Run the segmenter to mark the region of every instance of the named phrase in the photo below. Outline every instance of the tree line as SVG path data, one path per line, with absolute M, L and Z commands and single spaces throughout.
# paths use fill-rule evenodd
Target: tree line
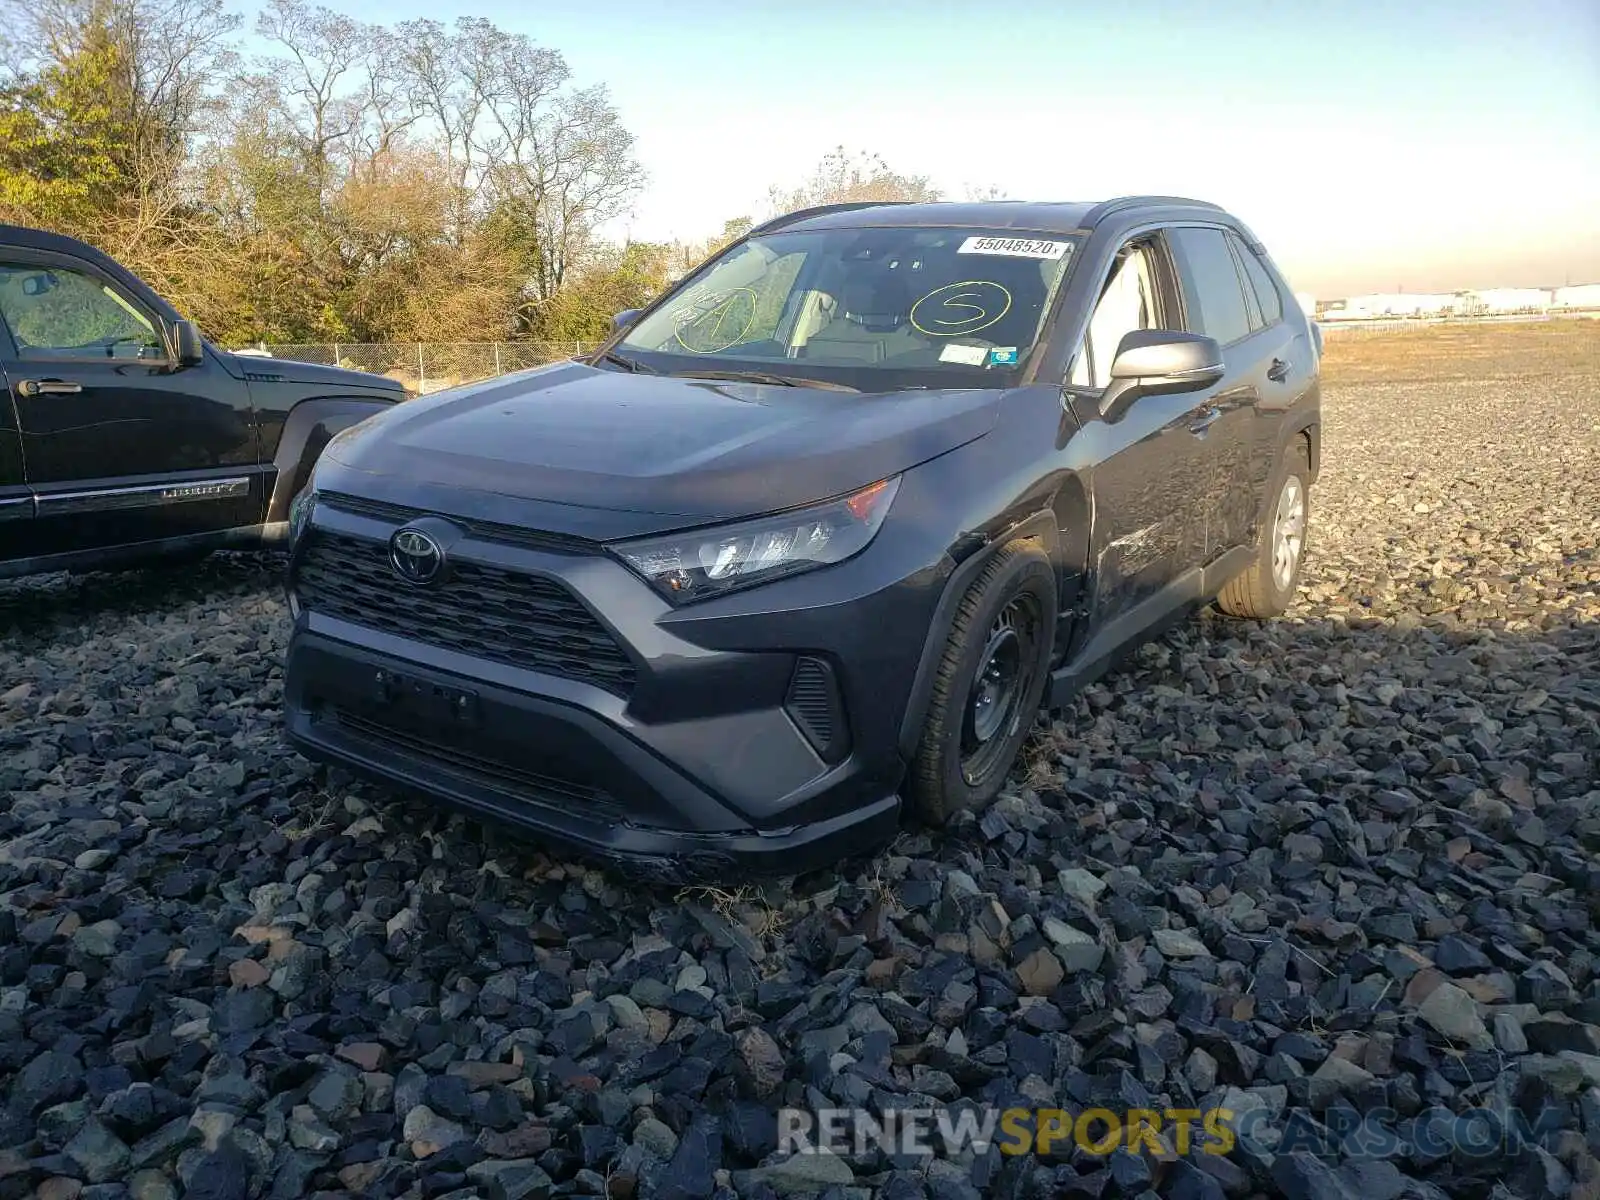
M 593 340 L 605 335 L 611 313 L 643 304 L 674 278 L 750 228 L 751 217 L 736 217 L 703 244 L 610 243 L 600 230 L 632 207 L 647 184 L 630 135 L 603 85 L 574 80 L 562 54 L 480 17 L 371 25 L 301 0 L 271 0 L 256 17 L 247 54 L 241 19 L 216 0 L 0 0 L 0 220 L 63 232 L 98 246 L 130 267 L 222 343 L 287 342 Z M 837 199 L 938 199 L 927 178 L 894 173 L 879 156 L 838 148 L 799 183 L 771 188 L 767 202 L 774 213 Z

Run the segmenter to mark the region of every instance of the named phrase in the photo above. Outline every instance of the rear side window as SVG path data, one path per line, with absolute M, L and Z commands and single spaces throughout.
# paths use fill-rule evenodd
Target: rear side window
M 1169 231 L 1180 261 L 1187 304 L 1189 332 L 1205 333 L 1224 347 L 1247 336 L 1251 333 L 1250 317 L 1239 274 L 1223 232 L 1219 229 L 1180 227 Z
M 1270 326 L 1282 319 L 1283 311 L 1281 295 L 1271 275 L 1257 254 L 1239 239 L 1230 237 L 1239 260 L 1243 264 L 1256 299 L 1263 326 Z

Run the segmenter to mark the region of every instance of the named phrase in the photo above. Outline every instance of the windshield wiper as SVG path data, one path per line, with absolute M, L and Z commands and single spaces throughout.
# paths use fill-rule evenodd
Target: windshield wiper
M 607 352 L 599 356 L 599 361 L 605 361 L 610 362 L 632 373 L 643 373 L 658 374 L 657 370 L 638 361 L 613 352 Z
M 813 387 L 824 390 L 858 393 L 860 389 L 836 382 L 818 380 L 806 377 L 798 378 L 779 375 L 767 372 L 750 370 L 693 370 L 670 373 L 682 377 L 740 381 L 790 387 Z

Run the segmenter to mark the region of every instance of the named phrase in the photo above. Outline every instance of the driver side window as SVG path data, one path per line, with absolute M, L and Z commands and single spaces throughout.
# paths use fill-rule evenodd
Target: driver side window
M 1109 385 L 1111 365 L 1122 339 L 1128 332 L 1160 328 L 1151 247 L 1146 243 L 1136 241 L 1121 250 L 1102 291 L 1084 337 L 1083 345 L 1073 364 L 1069 382 L 1076 387 L 1101 390 Z
M 0 315 L 12 333 L 20 355 L 25 358 L 61 358 L 162 359 L 167 353 L 152 321 L 111 286 L 92 276 L 69 268 L 0 263 Z

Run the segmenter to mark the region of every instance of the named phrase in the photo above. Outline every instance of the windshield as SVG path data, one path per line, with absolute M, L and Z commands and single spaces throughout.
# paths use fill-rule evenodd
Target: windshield
M 645 368 L 676 374 L 742 372 L 847 383 L 866 391 L 910 386 L 1007 386 L 1027 359 L 1078 242 L 1066 235 L 972 228 L 873 227 L 773 233 L 747 241 L 635 325 L 614 349 Z

